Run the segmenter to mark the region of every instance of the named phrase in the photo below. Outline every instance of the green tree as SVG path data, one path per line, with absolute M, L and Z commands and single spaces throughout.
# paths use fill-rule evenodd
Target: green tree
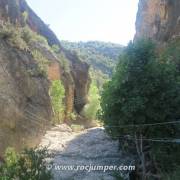
M 142 40 L 134 43 L 130 43 L 123 53 L 120 57 L 120 61 L 117 67 L 116 72 L 113 77 L 112 80 L 107 83 L 104 88 L 101 99 L 101 118 L 106 126 L 106 129 L 109 134 L 115 137 L 119 137 L 125 135 L 130 135 L 133 137 L 141 135 L 145 138 L 174 138 L 178 137 L 180 133 L 178 124 L 174 124 L 162 126 L 156 126 L 150 127 L 144 126 L 132 127 L 128 127 L 125 125 L 141 124 L 165 122 L 178 120 L 180 116 L 180 88 L 179 73 L 173 61 L 170 61 L 163 56 L 160 58 L 156 52 L 155 45 L 150 41 Z M 169 144 L 151 143 L 152 150 L 152 154 L 156 159 L 162 169 L 165 170 L 165 165 L 173 167 L 180 163 L 180 159 L 178 154 L 180 149 L 178 145 L 169 146 Z
M 96 120 L 97 118 L 96 116 L 97 112 L 100 108 L 100 100 L 99 89 L 97 87 L 95 82 L 92 82 L 90 86 L 89 92 L 88 96 L 89 102 L 85 107 L 83 111 L 83 114 L 90 120 Z
M 64 112 L 65 109 L 63 99 L 64 101 L 65 95 L 65 90 L 63 85 L 60 80 L 53 80 L 51 86 L 50 91 L 50 95 L 53 109 L 55 117 L 54 123 L 59 123 L 63 120 Z

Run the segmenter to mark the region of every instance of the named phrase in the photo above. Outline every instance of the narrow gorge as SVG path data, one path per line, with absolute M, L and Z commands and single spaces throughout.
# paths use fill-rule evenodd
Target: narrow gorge
M 179 142 L 172 146 L 169 143 L 168 138 L 163 139 L 165 143 L 159 147 L 153 144 L 163 141 L 158 134 L 169 135 L 172 141 L 179 133 L 179 126 L 174 124 L 180 116 L 179 72 L 180 68 L 180 0 L 139 0 L 135 26 L 136 31 L 132 40 L 125 46 L 114 43 L 97 41 L 75 42 L 61 41 L 46 23 L 33 11 L 25 0 L 0 0 L 0 174 L 7 155 L 6 150 L 12 147 L 18 154 L 27 148 L 37 150 L 46 149 L 48 156 L 45 160 L 41 162 L 46 170 L 50 170 L 55 180 L 163 180 L 180 180 L 169 173 L 161 172 L 161 159 L 164 164 L 172 163 L 172 173 L 177 173 L 180 179 L 178 165 L 180 161 L 178 156 L 179 148 Z M 109 167 L 118 167 L 123 166 L 137 168 L 123 170 L 115 169 L 104 171 L 97 170 L 90 172 L 86 170 L 57 169 L 61 166 L 85 166 L 87 165 Z M 13 158 L 9 160 L 12 164 L 16 157 L 13 153 L 9 153 Z M 172 158 L 165 163 L 165 156 L 161 158 L 164 154 Z M 160 154 L 157 161 L 154 156 L 156 152 Z M 26 159 L 28 163 L 20 159 L 20 163 L 32 164 Z M 42 178 L 28 179 L 27 180 L 47 180 Z M 165 122 L 170 126 L 162 128 Z M 159 126 L 156 132 L 154 124 Z M 176 160 L 174 156 L 177 156 L 177 163 L 171 162 Z M 178 154 L 173 156 L 172 151 Z M 25 180 L 21 177 L 17 180 Z
M 70 114 L 75 113 L 78 115 L 83 108 L 87 101 L 87 97 L 90 81 L 91 81 L 88 73 L 89 65 L 80 61 L 76 55 L 64 49 L 55 35 L 31 9 L 24 0 L 0 0 L 0 24 L 1 28 L 0 41 L 0 65 L 1 63 L 0 72 L 1 73 L 0 80 L 0 151 L 2 154 L 9 145 L 15 147 L 19 150 L 26 146 L 33 146 L 38 144 L 41 137 L 46 130 L 52 123 L 53 116 L 51 99 L 49 95 L 50 85 L 52 81 L 58 80 L 62 80 L 65 90 L 65 114 L 62 121 L 66 122 L 71 121 Z M 44 37 L 46 42 L 44 44 L 35 39 L 41 36 Z M 47 65 L 45 75 L 41 72 L 40 66 L 45 66 Z M 29 39 L 23 39 L 21 32 L 29 34 Z M 51 49 L 52 46 L 57 46 L 58 52 L 54 53 Z M 48 62 L 38 62 L 38 58 L 40 58 Z M 34 40 L 32 39 L 31 35 L 34 36 Z

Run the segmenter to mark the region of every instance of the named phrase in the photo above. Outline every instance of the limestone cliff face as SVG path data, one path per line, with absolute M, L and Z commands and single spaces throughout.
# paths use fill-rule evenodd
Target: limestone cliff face
M 66 57 L 70 60 L 71 64 L 71 71 L 72 77 L 74 80 L 75 89 L 74 94 L 74 107 L 77 113 L 80 113 L 82 110 L 84 106 L 87 102 L 87 94 L 89 89 L 90 83 L 91 81 L 88 73 L 89 67 L 89 65 L 84 62 L 81 62 L 76 54 L 72 54 L 72 53 L 64 49 L 63 51 L 65 52 Z
M 22 14 L 23 12 L 27 12 L 28 14 L 27 23 L 32 30 L 35 31 L 46 38 L 47 39 L 50 46 L 54 45 L 58 45 L 60 49 L 60 52 L 64 54 L 69 61 L 70 63 L 71 72 L 69 75 L 61 70 L 61 75 L 62 73 L 61 79 L 63 80 L 66 90 L 66 100 L 67 108 L 69 109 L 68 113 L 72 113 L 73 107 L 79 112 L 81 111 L 84 105 L 87 101 L 87 97 L 89 86 L 90 81 L 89 74 L 89 66 L 85 63 L 81 62 L 78 57 L 74 54 L 62 48 L 60 41 L 58 39 L 51 29 L 40 19 L 28 5 L 25 0 L 0 0 L 0 8 L 2 13 L 0 13 L 1 14 L 0 19 L 4 19 L 8 20 L 9 19 L 14 23 L 18 22 L 22 24 L 23 22 L 22 18 Z M 59 67 L 55 67 L 55 64 L 53 64 L 54 68 L 56 68 L 56 72 Z M 55 75 L 55 71 L 53 76 L 60 76 L 57 74 Z M 72 97 L 74 97 L 69 99 L 70 95 Z M 51 71 L 52 73 L 52 68 Z
M 136 26 L 136 32 L 135 39 L 143 37 L 150 38 L 155 40 L 161 43 L 165 42 L 180 35 L 180 1 L 178 0 L 140 0 L 139 3 L 139 7 L 137 15 Z
M 19 149 L 24 146 L 31 146 L 39 141 L 38 137 L 44 133 L 45 129 L 49 126 L 52 113 L 51 108 L 49 94 L 48 96 L 49 81 L 45 78 L 41 76 L 37 75 L 32 76 L 29 72 L 33 69 L 37 69 L 37 65 L 30 55 L 26 52 L 21 51 L 10 46 L 3 40 L 1 38 L 0 43 L 0 152 L 3 152 L 7 146 L 11 146 L 15 147 Z
M 22 14 L 23 12 L 27 12 L 28 14 L 27 24 L 35 31 L 42 35 L 42 36 L 46 37 L 50 45 L 51 45 L 55 44 L 60 45 L 60 43 L 58 39 L 51 29 L 40 19 L 28 5 L 25 0 L 0 0 L 0 19 L 3 19 L 7 21 L 8 19 L 13 23 L 17 23 L 17 22 L 22 24 L 23 23 Z
M 27 12 L 28 16 L 26 23 L 31 29 L 46 38 L 50 46 L 55 45 L 59 46 L 59 51 L 69 63 L 70 70 L 66 71 L 60 62 L 60 59 L 48 49 L 38 44 L 33 44 L 33 48 L 37 49 L 49 61 L 48 72 L 48 76 L 46 77 L 42 76 L 37 73 L 37 64 L 30 53 L 28 51 L 20 50 L 7 43 L 4 39 L 0 38 L 0 154 L 4 151 L 6 147 L 11 146 L 21 149 L 24 145 L 32 146 L 38 143 L 40 137 L 50 125 L 53 113 L 49 94 L 49 88 L 52 80 L 62 80 L 65 88 L 65 102 L 66 108 L 65 121 L 68 121 L 69 116 L 73 111 L 80 112 L 86 103 L 90 80 L 88 70 L 89 72 L 89 67 L 86 63 L 82 63 L 76 55 L 62 48 L 60 42 L 51 30 L 29 7 L 24 0 L 0 0 L 0 23 L 10 21 L 10 22 L 19 26 L 23 26 L 24 22 L 23 16 L 23 12 Z M 32 69 L 35 73 L 31 73 Z

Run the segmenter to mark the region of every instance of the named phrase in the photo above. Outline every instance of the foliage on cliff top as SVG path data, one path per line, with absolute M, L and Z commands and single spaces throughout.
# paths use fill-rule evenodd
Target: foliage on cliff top
M 47 75 L 47 71 L 48 61 L 44 55 L 39 51 L 37 49 L 35 50 L 34 51 L 33 44 L 31 43 L 36 42 L 40 44 L 45 47 L 45 48 L 50 49 L 49 44 L 48 46 L 47 40 L 43 37 L 34 32 L 27 26 L 23 27 L 16 25 L 9 23 L 11 22 L 7 22 L 0 25 L 2 26 L 0 29 L 0 37 L 7 41 L 10 45 L 17 48 L 21 50 L 28 51 L 30 52 L 36 62 L 38 66 L 37 72 L 38 70 L 39 74 L 41 74 L 46 76 Z

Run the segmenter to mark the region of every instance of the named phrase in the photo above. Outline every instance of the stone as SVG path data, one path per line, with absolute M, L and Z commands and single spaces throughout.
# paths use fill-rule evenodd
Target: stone
M 180 35 L 180 25 L 179 21 L 180 13 L 180 1 L 178 0 L 139 0 L 139 5 L 136 22 L 136 31 L 135 40 L 141 38 L 145 37 L 146 38 L 150 38 L 160 43 L 163 43 L 169 41 L 173 36 L 177 36 Z

